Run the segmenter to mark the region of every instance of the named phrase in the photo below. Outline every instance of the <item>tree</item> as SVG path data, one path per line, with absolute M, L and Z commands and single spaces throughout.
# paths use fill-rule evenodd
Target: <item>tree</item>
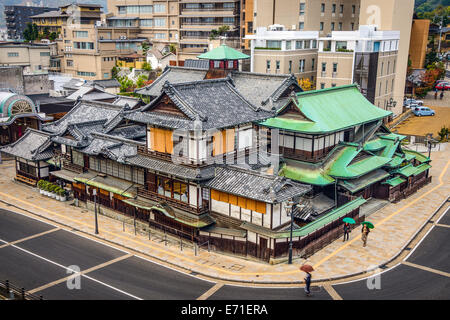
M 147 53 L 150 48 L 150 46 L 148 42 L 143 42 L 142 45 L 142 50 L 144 55 L 147 55 Z
M 446 138 L 447 139 L 450 132 L 449 128 L 448 128 L 444 126 L 443 126 L 439 132 L 438 131 L 439 138 L 440 136 L 440 141 L 443 142 L 444 142 Z
M 176 51 L 177 49 L 175 44 L 170 44 L 169 47 L 169 51 L 174 54 L 176 54 Z
M 43 31 L 41 38 L 45 39 L 49 39 L 50 34 L 50 30 L 49 27 L 46 26 Z
M 212 29 L 210 33 L 210 40 L 214 40 L 217 36 L 222 36 L 226 34 L 230 29 L 230 27 L 226 25 L 222 25 L 224 26 L 220 26 L 216 31 L 216 29 Z
M 112 79 L 116 79 L 117 78 L 118 70 L 116 66 L 114 66 L 111 70 Z
M 51 32 L 48 38 L 51 42 L 54 42 L 58 36 L 59 35 L 55 32 Z
M 313 84 L 309 78 L 304 78 L 302 79 L 298 79 L 298 83 L 300 86 L 304 91 L 308 91 L 313 89 Z
M 142 69 L 146 70 L 147 71 L 151 71 L 152 69 L 151 64 L 147 63 L 149 62 L 144 62 L 142 65 Z
M 23 33 L 23 37 L 25 41 L 30 42 L 36 39 L 34 38 L 33 37 L 33 28 L 31 23 L 27 23 Z

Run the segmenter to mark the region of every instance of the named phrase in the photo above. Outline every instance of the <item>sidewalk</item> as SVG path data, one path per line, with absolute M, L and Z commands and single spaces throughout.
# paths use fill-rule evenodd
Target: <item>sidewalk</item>
M 122 222 L 99 215 L 99 233 L 97 237 L 139 252 L 162 262 L 185 270 L 189 272 L 221 280 L 255 283 L 274 283 L 285 284 L 302 282 L 304 274 L 298 269 L 300 265 L 306 262 L 313 265 L 316 270 L 314 274 L 314 281 L 343 278 L 367 271 L 371 267 L 384 264 L 398 254 L 409 240 L 434 211 L 450 193 L 450 150 L 445 150 L 432 153 L 432 182 L 407 199 L 395 204 L 389 204 L 371 215 L 369 219 L 375 226 L 368 238 L 367 247 L 363 248 L 360 238 L 359 227 L 350 234 L 350 241 L 344 243 L 340 238 L 307 259 L 294 260 L 294 265 L 283 264 L 273 265 L 251 261 L 204 250 L 200 250 L 196 257 L 192 247 L 184 247 L 182 252 L 178 243 L 170 243 L 166 245 L 159 236 L 148 240 L 148 235 L 134 235 L 134 231 L 129 227 L 124 231 Z M 93 236 L 94 216 L 92 212 L 40 195 L 38 191 L 13 181 L 14 163 L 10 161 L 0 164 L 0 208 L 22 212 L 28 215 L 33 213 Z

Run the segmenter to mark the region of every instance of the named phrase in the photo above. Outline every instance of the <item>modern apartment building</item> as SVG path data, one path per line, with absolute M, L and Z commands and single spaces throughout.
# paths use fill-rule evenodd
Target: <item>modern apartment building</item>
M 401 114 L 402 110 L 406 79 L 410 41 L 412 21 L 414 9 L 414 0 L 361 0 L 360 25 L 374 24 L 378 26 L 378 30 L 396 30 L 400 32 L 401 36 L 399 43 L 394 89 L 393 98 L 396 102 L 396 107 L 392 109 L 394 116 Z
M 48 72 L 50 64 L 50 49 L 49 45 L 41 44 L 31 44 L 20 42 L 5 42 L 0 44 L 0 66 L 20 66 L 24 68 L 23 70 L 24 74 L 35 74 Z
M 400 35 L 400 31 L 378 31 L 375 26 L 360 26 L 358 31 L 333 31 L 330 37 L 319 38 L 317 88 L 321 89 L 356 83 L 360 86 L 360 90 L 370 102 L 379 107 L 390 111 L 390 100 L 393 96 L 395 81 L 395 75 L 397 71 L 397 63 Z
M 26 27 L 27 23 L 32 21 L 30 18 L 31 16 L 43 13 L 53 11 L 58 9 L 54 8 L 42 7 L 26 6 L 12 5 L 8 5 L 4 7 L 4 15 L 6 20 L 6 24 L 8 36 L 9 40 L 18 40 L 23 39 L 23 33 Z
M 230 38 L 239 38 L 240 8 L 240 2 L 237 0 L 221 0 L 217 1 L 205 0 L 190 0 L 168 1 L 149 0 L 144 3 L 139 0 L 108 0 L 108 9 L 115 17 L 122 18 L 137 18 L 139 27 L 141 28 L 140 37 L 149 39 L 153 44 L 176 45 L 178 58 L 182 60 L 196 57 L 199 54 L 207 51 L 211 31 L 222 26 L 228 26 L 229 30 L 226 35 Z
M 287 30 L 314 31 L 319 31 L 321 37 L 328 34 L 332 31 L 349 31 L 358 29 L 359 22 L 360 0 L 242 0 L 241 31 L 242 37 L 250 35 L 259 27 L 264 27 L 275 24 L 281 24 L 286 26 Z M 249 43 L 243 40 L 242 44 L 243 48 L 249 48 Z
M 255 35 L 246 36 L 246 40 L 250 40 L 251 56 L 251 72 L 278 74 L 293 74 L 299 79 L 308 79 L 314 82 L 316 78 L 317 66 L 317 54 L 319 31 L 287 31 L 282 25 L 273 25 L 268 28 L 263 27 L 257 28 Z
M 56 43 L 51 45 L 52 50 L 51 61 L 51 71 L 66 73 L 74 77 L 79 77 L 89 80 L 111 79 L 111 71 L 118 59 L 141 51 L 141 44 L 148 39 L 140 37 L 139 18 L 106 16 L 102 14 L 101 6 L 88 4 L 75 4 L 67 6 L 60 7 L 59 11 L 46 13 L 32 17 L 39 28 L 51 27 L 50 31 L 54 31 L 59 33 Z

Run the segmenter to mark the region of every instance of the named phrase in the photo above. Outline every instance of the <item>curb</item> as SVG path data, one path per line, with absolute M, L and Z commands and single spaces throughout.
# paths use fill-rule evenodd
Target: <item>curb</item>
M 222 280 L 237 283 L 260 284 L 281 284 L 285 285 L 292 284 L 304 284 L 304 281 L 285 281 L 247 280 L 243 279 L 241 280 L 229 279 L 222 276 L 213 276 L 206 273 L 181 266 L 167 260 L 152 255 L 135 248 L 130 247 L 84 231 L 70 225 L 63 223 L 30 210 L 8 202 L 4 200 L 0 199 L 0 202 L 24 211 L 36 216 L 37 216 L 64 226 L 68 228 L 76 231 L 104 241 L 142 254 L 151 258 L 169 265 L 176 268 L 184 270 L 188 273 L 195 273 L 195 275 L 200 275 L 210 279 Z M 390 258 L 374 267 L 370 269 L 362 271 L 344 275 L 327 278 L 314 279 L 312 282 L 326 282 L 344 279 L 368 273 L 389 263 L 397 258 L 412 241 L 423 229 L 440 209 L 448 202 L 450 197 L 448 195 L 447 198 L 440 204 L 438 208 L 434 210 L 419 228 L 407 241 L 404 246 L 402 246 L 400 250 Z

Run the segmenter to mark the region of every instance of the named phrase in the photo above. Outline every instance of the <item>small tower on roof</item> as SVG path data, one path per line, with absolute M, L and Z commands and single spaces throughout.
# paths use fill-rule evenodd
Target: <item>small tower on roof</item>
M 208 73 L 205 78 L 208 79 L 225 77 L 230 71 L 239 69 L 239 60 L 244 59 L 249 59 L 249 56 L 224 44 L 223 44 L 218 47 L 212 50 L 197 56 L 200 60 L 201 59 L 209 60 L 209 69 Z

